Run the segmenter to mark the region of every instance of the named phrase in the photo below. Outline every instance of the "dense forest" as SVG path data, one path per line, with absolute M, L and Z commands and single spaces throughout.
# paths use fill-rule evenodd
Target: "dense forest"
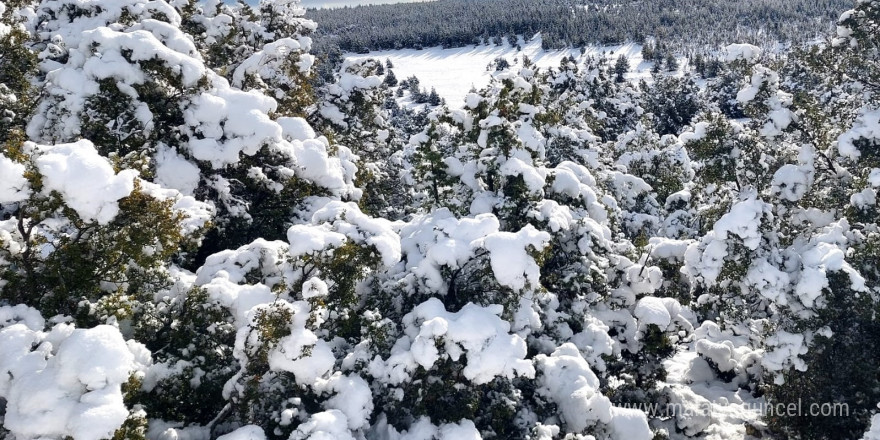
M 587 2 L 580 0 L 438 0 L 428 3 L 412 3 L 309 10 L 307 16 L 321 24 L 316 34 L 319 44 L 336 44 L 346 51 L 363 53 L 371 50 L 431 47 L 435 46 L 454 47 L 485 43 L 516 42 L 516 36 L 531 37 L 540 31 L 545 48 L 577 47 L 595 44 L 608 45 L 629 41 L 642 42 L 647 36 L 668 42 L 678 48 L 696 48 L 715 47 L 724 41 L 751 43 L 761 46 L 784 42 L 802 42 L 812 40 L 831 30 L 839 14 L 851 5 L 847 0 L 626 0 L 603 0 Z
M 495 62 L 488 87 L 467 94 L 463 108 L 448 108 L 414 78 L 398 79 L 387 60 L 343 61 L 326 81 L 313 81 L 318 60 L 310 51 L 316 26 L 294 0 L 262 1 L 258 6 L 177 0 L 14 0 L 0 3 L 0 439 L 226 440 L 719 439 L 880 439 L 880 103 L 880 0 L 858 0 L 819 44 L 771 55 L 750 44 L 726 44 L 711 67 L 663 68 L 637 83 L 626 80 L 627 58 L 564 59 L 556 68 L 539 69 L 526 57 Z

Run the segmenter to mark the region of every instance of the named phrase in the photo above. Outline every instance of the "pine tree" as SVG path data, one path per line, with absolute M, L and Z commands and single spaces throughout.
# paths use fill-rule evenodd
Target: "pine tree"
M 428 96 L 427 101 L 430 105 L 434 106 L 438 106 L 442 104 L 442 101 L 440 97 L 435 88 L 432 87 L 430 94 Z
M 615 75 L 615 80 L 618 82 L 624 82 L 624 75 L 628 72 L 630 67 L 629 62 L 627 58 L 623 53 L 617 59 L 615 63 L 613 71 Z
M 679 64 L 675 57 L 672 53 L 668 53 L 670 54 L 667 54 L 664 61 L 666 70 L 670 72 L 675 71 L 679 68 Z
M 387 72 L 383 81 L 384 84 L 389 87 L 395 87 L 398 85 L 398 81 L 393 71 L 389 69 Z

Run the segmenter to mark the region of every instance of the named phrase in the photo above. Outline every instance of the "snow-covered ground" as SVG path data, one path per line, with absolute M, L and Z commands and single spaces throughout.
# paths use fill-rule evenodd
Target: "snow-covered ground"
M 579 60 L 594 57 L 606 56 L 614 60 L 622 53 L 629 58 L 631 70 L 626 78 L 633 79 L 650 76 L 651 63 L 642 61 L 641 45 L 631 43 L 614 46 L 600 46 L 588 47 L 582 54 L 581 49 L 542 50 L 540 36 L 536 36 L 527 42 L 520 40 L 521 51 L 506 43 L 502 46 L 490 45 L 469 46 L 445 49 L 441 47 L 436 47 L 419 50 L 410 49 L 375 51 L 364 54 L 348 54 L 347 57 L 353 59 L 376 58 L 382 60 L 391 59 L 396 77 L 401 80 L 414 75 L 419 79 L 422 86 L 428 89 L 435 87 L 438 93 L 452 107 L 463 106 L 465 96 L 472 87 L 479 89 L 489 84 L 490 76 L 487 66 L 497 58 L 502 57 L 512 63 L 521 61 L 524 54 L 540 68 L 557 67 L 563 58 L 570 55 Z

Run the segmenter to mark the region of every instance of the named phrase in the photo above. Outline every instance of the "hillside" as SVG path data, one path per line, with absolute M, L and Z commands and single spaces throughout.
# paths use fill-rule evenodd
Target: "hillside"
M 797 43 L 810 40 L 833 29 L 833 24 L 839 14 L 850 6 L 847 0 L 800 0 L 784 1 L 762 0 L 662 0 L 656 1 L 634 0 L 603 0 L 587 2 L 578 0 L 440 0 L 429 3 L 409 3 L 307 11 L 307 16 L 321 23 L 316 36 L 321 44 L 336 44 L 344 50 L 354 52 L 407 48 L 458 47 L 486 42 L 494 43 L 542 33 L 545 48 L 556 48 L 620 44 L 626 42 L 642 42 L 645 37 L 652 36 L 682 51 L 742 42 L 764 46 L 778 41 Z

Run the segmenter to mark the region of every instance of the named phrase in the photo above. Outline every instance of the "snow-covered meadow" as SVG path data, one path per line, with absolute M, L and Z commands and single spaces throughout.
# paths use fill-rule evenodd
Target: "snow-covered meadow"
M 383 61 L 387 59 L 393 63 L 395 75 L 401 80 L 413 76 L 417 77 L 423 86 L 436 89 L 438 93 L 450 106 L 459 107 L 464 105 L 465 95 L 472 89 L 480 90 L 488 85 L 491 79 L 492 69 L 486 68 L 498 58 L 504 58 L 512 64 L 522 62 L 522 56 L 528 57 L 538 67 L 544 69 L 558 67 L 563 58 L 572 57 L 581 62 L 589 58 L 609 57 L 612 63 L 621 54 L 627 55 L 632 70 L 626 75 L 627 79 L 635 80 L 649 77 L 650 63 L 643 62 L 640 44 L 631 43 L 613 46 L 596 46 L 579 49 L 546 50 L 541 48 L 541 35 L 536 35 L 527 41 L 519 38 L 519 47 L 511 46 L 507 40 L 502 44 L 476 45 L 454 48 L 431 47 L 419 50 L 415 49 L 408 49 L 373 51 L 366 54 L 346 54 L 347 58 L 354 60 L 373 58 Z

